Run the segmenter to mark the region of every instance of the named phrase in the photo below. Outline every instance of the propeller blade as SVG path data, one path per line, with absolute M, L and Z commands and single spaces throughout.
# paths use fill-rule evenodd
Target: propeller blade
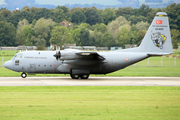
M 52 55 L 57 58 L 56 59 L 56 60 L 60 59 L 61 55 L 60 51 L 57 51 L 56 54 Z

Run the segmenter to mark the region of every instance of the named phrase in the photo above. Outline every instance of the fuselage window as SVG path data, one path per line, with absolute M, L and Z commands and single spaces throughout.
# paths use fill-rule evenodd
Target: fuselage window
M 19 66 L 19 60 L 15 60 L 15 65 L 18 66 Z

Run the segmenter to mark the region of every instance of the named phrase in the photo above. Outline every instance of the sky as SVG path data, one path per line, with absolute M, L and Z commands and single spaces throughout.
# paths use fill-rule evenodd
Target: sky
M 122 3 L 116 0 L 34 0 L 37 2 L 35 3 L 41 4 L 45 4 L 58 5 L 73 4 L 93 4 L 94 3 L 104 5 L 115 5 L 120 4 Z
M 73 4 L 90 4 L 90 5 L 94 3 L 104 5 L 116 5 L 123 4 L 117 0 L 36 0 L 34 1 L 38 4 L 44 5 L 43 4 L 53 5 L 57 6 L 58 5 Z M 163 3 L 165 3 L 169 1 L 173 1 L 177 3 L 180 3 L 180 0 L 163 0 Z M 0 0 L 0 4 L 5 4 L 5 0 Z M 142 4 L 145 3 L 145 0 L 140 0 L 138 1 Z M 151 0 L 153 1 L 155 0 Z

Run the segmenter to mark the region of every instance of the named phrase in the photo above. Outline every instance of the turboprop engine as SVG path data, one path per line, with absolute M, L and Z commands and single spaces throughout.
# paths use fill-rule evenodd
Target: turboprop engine
M 74 60 L 82 57 L 78 55 L 77 56 L 76 51 L 72 50 L 66 50 L 60 51 L 61 50 L 57 51 L 55 55 L 53 56 L 56 57 L 56 60 Z

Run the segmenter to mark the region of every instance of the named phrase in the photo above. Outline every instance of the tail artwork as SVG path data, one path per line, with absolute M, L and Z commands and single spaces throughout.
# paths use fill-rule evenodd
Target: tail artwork
M 149 55 L 161 55 L 172 54 L 173 52 L 171 38 L 169 24 L 169 22 L 167 14 L 164 12 L 158 12 L 155 17 L 150 26 L 142 42 L 139 47 L 139 50 L 144 52 L 148 52 Z
M 171 39 L 169 23 L 168 17 L 166 13 L 164 12 L 158 12 L 152 22 L 148 30 L 141 43 L 139 47 L 134 49 L 125 50 L 125 52 L 145 52 L 149 55 L 155 56 L 164 55 L 172 54 L 173 52 Z

